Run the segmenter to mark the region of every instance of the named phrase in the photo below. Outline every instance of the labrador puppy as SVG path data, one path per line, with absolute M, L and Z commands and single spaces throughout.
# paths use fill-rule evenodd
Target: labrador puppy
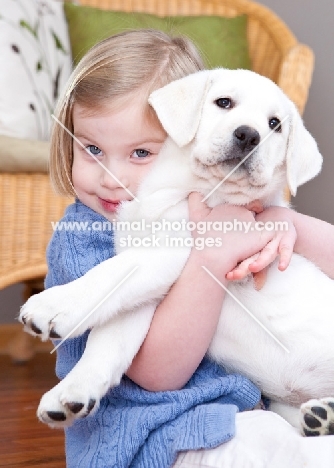
M 282 194 L 287 185 L 294 196 L 299 186 L 317 175 L 321 168 L 322 160 L 315 141 L 306 129 L 294 105 L 272 81 L 251 71 L 217 69 L 199 72 L 174 82 L 152 93 L 149 101 L 169 136 L 150 172 L 139 188 L 136 200 L 123 203 L 118 217 L 124 228 L 115 232 L 118 255 L 95 267 L 81 278 L 69 284 L 52 288 L 30 298 L 21 311 L 20 318 L 28 331 L 42 338 L 76 336 L 91 328 L 86 349 L 80 361 L 63 381 L 43 396 L 38 411 L 39 418 L 53 427 L 63 427 L 94 410 L 110 387 L 117 385 L 144 340 L 156 307 L 178 277 L 189 256 L 191 233 L 187 224 L 188 216 L 187 196 L 193 191 L 201 192 L 210 208 L 222 202 L 243 205 L 258 199 L 265 205 L 287 205 Z M 299 408 L 302 404 L 301 423 L 304 435 L 333 434 L 334 416 L 334 384 L 333 372 L 334 344 L 331 331 L 334 327 L 334 283 L 313 264 L 295 253 L 287 270 L 281 273 L 275 264 L 270 267 L 266 283 L 260 291 L 255 289 L 252 277 L 239 283 L 230 283 L 224 302 L 220 320 L 208 354 L 229 370 L 249 377 L 273 401 L 272 408 L 295 425 L 299 425 Z M 133 223 L 142 223 L 146 224 L 140 232 L 133 232 Z M 138 239 L 136 246 L 127 244 L 128 235 Z M 173 236 L 179 239 L 178 247 L 171 248 L 170 240 Z M 162 229 L 162 221 L 170 230 Z

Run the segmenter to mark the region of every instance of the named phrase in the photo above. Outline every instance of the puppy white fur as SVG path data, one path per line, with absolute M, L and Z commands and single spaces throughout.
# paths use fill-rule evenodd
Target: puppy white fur
M 132 222 L 144 219 L 147 225 L 160 220 L 188 220 L 187 195 L 194 190 L 206 196 L 217 186 L 205 202 L 212 207 L 220 203 L 244 204 L 259 198 L 264 205 L 285 205 L 283 190 L 287 184 L 293 196 L 299 186 L 315 176 L 321 169 L 322 159 L 314 140 L 305 128 L 295 106 L 273 82 L 250 71 L 217 69 L 212 71 L 203 71 L 171 83 L 151 95 L 150 102 L 169 136 L 151 171 L 142 184 L 137 195 L 139 201 L 124 202 L 118 220 Z M 50 330 L 65 338 L 77 326 L 71 337 L 81 335 L 87 328 L 92 328 L 83 357 L 65 379 L 43 396 L 38 411 L 41 420 L 55 427 L 71 424 L 73 420 L 88 413 L 110 387 L 118 384 L 144 339 L 156 307 L 178 277 L 188 258 L 191 247 L 169 248 L 165 236 L 191 238 L 191 232 L 173 232 L 161 230 L 155 233 L 161 247 L 124 247 L 123 239 L 128 235 L 148 237 L 153 234 L 148 230 L 144 232 L 116 232 L 117 256 L 95 267 L 81 278 L 67 285 L 52 288 L 29 299 L 21 311 L 21 319 L 30 333 L 32 324 L 41 329 L 41 339 L 49 339 Z M 217 330 L 209 350 L 209 355 L 230 370 L 247 376 L 260 387 L 263 393 L 277 403 L 275 409 L 296 425 L 296 412 L 291 410 L 310 399 L 334 396 L 333 362 L 334 356 L 334 342 L 332 338 L 334 293 L 333 282 L 308 260 L 294 254 L 287 271 L 279 272 L 276 263 L 270 267 L 266 283 L 260 291 L 255 290 L 252 280 L 229 284 L 229 291 L 288 349 L 289 354 L 228 294 L 225 299 Z M 82 404 L 82 409 L 74 415 L 73 402 Z M 54 420 L 53 413 L 64 414 L 61 421 Z M 251 150 L 251 155 L 231 173 Z M 104 302 L 91 314 L 94 308 L 100 301 Z

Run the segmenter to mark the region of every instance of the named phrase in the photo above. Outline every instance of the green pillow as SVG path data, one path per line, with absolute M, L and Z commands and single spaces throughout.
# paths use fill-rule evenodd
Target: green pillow
M 133 29 L 152 28 L 176 35 L 185 35 L 193 41 L 200 51 L 207 68 L 223 67 L 232 69 L 241 68 L 250 68 L 250 60 L 248 52 L 247 33 L 247 19 L 245 15 L 232 18 L 228 18 L 216 16 L 180 16 L 158 17 L 154 15 L 143 13 L 132 13 L 104 10 L 88 7 L 75 5 L 64 1 L 64 8 L 68 24 L 74 64 L 78 63 L 82 56 L 95 44 L 103 39 L 122 31 Z

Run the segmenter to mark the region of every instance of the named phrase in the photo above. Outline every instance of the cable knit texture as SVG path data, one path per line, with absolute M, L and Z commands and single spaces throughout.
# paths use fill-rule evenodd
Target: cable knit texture
M 239 375 L 228 375 L 224 369 L 211 361 L 204 359 L 192 377 L 182 390 L 162 392 L 149 392 L 138 386 L 125 376 L 119 386 L 109 391 L 101 401 L 99 409 L 92 415 L 76 422 L 66 430 L 66 446 L 67 468 L 168 468 L 174 463 L 179 451 L 214 447 L 233 438 L 235 430 L 235 413 L 254 407 L 260 399 L 260 392 L 249 380 Z M 47 251 L 49 270 L 45 283 L 47 288 L 69 282 L 83 275 L 94 266 L 114 255 L 113 234 L 111 230 L 97 230 L 106 219 L 78 201 L 67 208 L 65 215 L 61 222 L 88 222 L 85 230 L 55 230 Z M 79 337 L 68 340 L 58 348 L 56 372 L 60 379 L 64 378 L 78 361 L 83 353 L 89 332 Z

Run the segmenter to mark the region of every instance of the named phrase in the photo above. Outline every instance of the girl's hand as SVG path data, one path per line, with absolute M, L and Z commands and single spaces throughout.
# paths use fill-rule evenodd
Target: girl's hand
M 261 270 L 257 272 L 251 273 L 249 268 L 259 257 L 261 253 L 257 253 L 238 264 L 236 268 L 226 274 L 226 279 L 233 281 L 239 281 L 251 274 L 253 275 L 253 279 L 256 290 L 260 290 L 264 285 L 266 281 L 267 275 L 267 267 L 265 267 Z
M 275 230 L 275 235 L 272 241 L 261 251 L 258 259 L 250 265 L 250 271 L 255 272 L 262 270 L 263 267 L 267 266 L 274 261 L 277 256 L 279 256 L 279 262 L 278 266 L 279 270 L 283 271 L 288 267 L 294 250 L 294 246 L 297 238 L 297 233 L 294 224 L 293 211 L 288 208 L 273 206 L 267 208 L 256 216 L 256 221 L 264 223 L 265 226 L 267 222 L 274 223 L 279 229 Z
M 269 251 L 273 250 L 273 239 L 276 234 L 267 230 L 261 230 L 256 229 L 256 221 L 253 213 L 262 210 L 253 203 L 249 210 L 245 207 L 222 204 L 210 209 L 202 200 L 203 196 L 195 192 L 190 194 L 189 199 L 189 215 L 190 221 L 204 223 L 209 228 L 201 233 L 194 231 L 191 233 L 196 242 L 200 236 L 203 239 L 213 241 L 210 247 L 205 247 L 201 250 L 197 250 L 195 254 L 200 257 L 200 261 L 215 274 L 221 278 L 224 269 L 224 280 L 227 271 L 232 271 L 239 264 L 253 255 L 262 252 L 258 260 L 256 260 L 254 268 L 263 269 L 262 265 L 266 260 Z M 228 222 L 230 228 L 223 231 L 215 230 L 213 227 L 215 222 L 219 222 L 226 227 Z M 256 262 L 260 261 L 259 266 Z M 247 229 L 243 228 L 247 225 Z
M 251 273 L 255 274 L 254 278 L 257 289 L 260 289 L 264 284 L 266 275 L 265 270 L 279 255 L 279 262 L 278 267 L 282 272 L 287 268 L 290 262 L 297 236 L 293 221 L 293 212 L 287 208 L 279 207 L 269 207 L 264 210 L 257 213 L 255 217 L 257 222 L 263 223 L 264 229 L 267 222 L 273 223 L 282 222 L 285 224 L 278 225 L 284 229 L 276 230 L 273 238 L 258 254 L 247 259 L 242 262 L 234 269 L 226 275 L 227 279 L 232 280 L 240 280 Z

